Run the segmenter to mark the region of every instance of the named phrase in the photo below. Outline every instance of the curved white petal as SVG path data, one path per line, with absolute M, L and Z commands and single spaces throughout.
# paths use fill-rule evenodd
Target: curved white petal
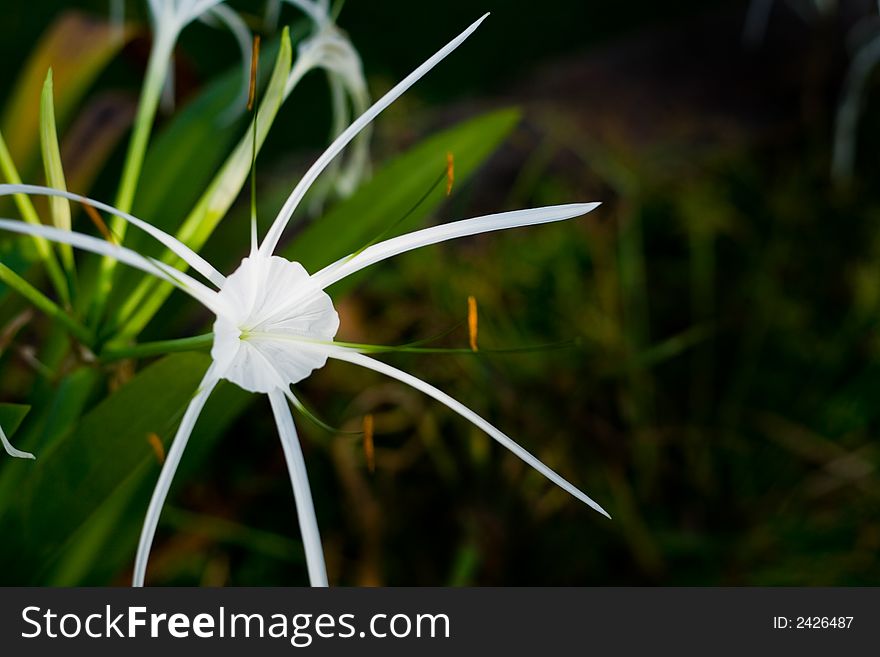
M 193 21 L 211 9 L 220 4 L 224 0 L 187 0 L 184 4 L 189 5 L 181 19 L 186 23 Z
M 150 11 L 153 16 L 158 17 L 162 10 L 162 0 L 148 0 L 148 3 Z
M 456 238 L 517 227 L 547 223 L 570 219 L 584 215 L 598 207 L 601 203 L 585 203 L 554 206 L 500 213 L 438 225 L 393 238 L 373 245 L 356 254 L 339 260 L 316 273 L 312 277 L 319 287 L 323 289 L 347 276 L 368 266 L 404 252 Z
M 149 554 L 161 512 L 171 484 L 190 436 L 203 407 L 218 381 L 213 364 L 208 370 L 186 411 L 169 450 L 150 501 L 140 536 L 134 567 L 133 586 L 139 587 L 143 586 Z
M 279 433 L 293 488 L 299 524 L 305 552 L 310 584 L 314 587 L 327 587 L 328 582 L 322 546 L 313 502 L 302 452 L 293 420 L 284 392 L 279 390 L 268 393 Z
M 122 263 L 162 279 L 174 285 L 194 298 L 216 314 L 222 311 L 224 306 L 218 293 L 185 273 L 156 260 L 145 257 L 134 251 L 91 236 L 47 226 L 29 224 L 18 220 L 0 219 L 0 229 L 21 234 L 41 237 L 58 243 L 69 244 L 79 249 L 110 257 Z
M 339 319 L 329 296 L 315 286 L 305 269 L 299 264 L 275 256 L 267 258 L 258 255 L 245 258 L 239 268 L 227 278 L 227 284 L 220 293 L 226 312 L 219 314 L 215 323 L 212 356 L 220 368 L 218 375 L 249 391 L 263 393 L 301 381 L 326 363 L 326 356 L 312 350 L 299 349 L 298 343 L 285 338 L 304 338 L 322 341 L 332 340 L 339 326 Z
M 609 518 L 609 514 L 595 501 L 545 465 L 538 459 L 476 413 L 442 391 L 414 376 L 360 353 L 340 348 L 333 348 L 326 351 L 329 357 L 349 362 L 379 372 L 396 379 L 422 392 L 440 402 L 472 423 L 550 480 L 601 514 Z
M 260 248 L 261 253 L 268 255 L 273 253 L 283 232 L 293 213 L 310 187 L 325 168 L 349 143 L 356 135 L 410 87 L 447 56 L 475 31 L 489 14 L 487 13 L 471 25 L 461 34 L 400 82 L 350 125 L 328 148 L 309 169 L 291 193 L 272 225 Z
M 11 456 L 19 458 L 35 459 L 35 456 L 31 453 L 16 449 L 9 441 L 1 426 L 0 429 L 0 440 L 6 452 Z
M 0 184 L 0 196 L 11 195 L 20 193 L 34 195 L 60 197 L 86 204 L 114 215 L 134 225 L 147 233 L 169 249 L 193 268 L 218 287 L 222 287 L 226 278 L 200 256 L 174 237 L 150 224 L 114 207 L 96 200 L 76 194 L 43 186 L 18 184 Z
M 858 50 L 853 58 L 845 79 L 835 118 L 831 171 L 832 177 L 837 180 L 844 180 L 852 176 L 856 157 L 858 123 L 863 110 L 865 89 L 872 73 L 880 60 L 880 36 L 875 36 Z

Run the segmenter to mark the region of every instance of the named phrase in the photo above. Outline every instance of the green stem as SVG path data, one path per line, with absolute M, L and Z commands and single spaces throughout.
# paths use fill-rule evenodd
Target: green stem
M 84 345 L 90 346 L 93 342 L 94 337 L 90 331 L 76 320 L 65 312 L 50 299 L 5 265 L 0 262 L 0 282 L 4 283 L 30 301 L 33 305 L 65 328 Z
M 103 362 L 110 362 L 118 360 L 134 358 L 143 358 L 179 352 L 202 350 L 210 348 L 213 342 L 214 337 L 212 333 L 186 338 L 137 344 L 125 347 L 109 348 L 102 351 L 99 358 Z
M 154 120 L 156 115 L 172 54 L 174 43 L 174 35 L 169 32 L 165 34 L 159 34 L 151 52 L 132 135 L 127 153 L 120 184 L 116 199 L 115 206 L 124 212 L 131 211 L 136 190 Z
M 425 341 L 396 346 L 389 346 L 329 340 L 320 340 L 289 334 L 252 331 L 242 333 L 242 340 L 252 337 L 306 344 L 321 345 L 331 347 L 340 347 L 364 353 L 403 353 L 426 354 L 453 354 L 466 355 L 505 354 L 540 352 L 575 348 L 580 346 L 580 341 L 576 339 L 567 341 L 522 347 L 485 349 L 475 350 L 468 348 L 418 347 Z
M 124 165 L 119 188 L 115 203 L 116 208 L 127 214 L 131 211 L 151 132 L 174 47 L 176 32 L 172 30 L 165 30 L 159 32 L 153 45 L 141 94 L 137 113 Z M 98 277 L 91 319 L 96 320 L 100 317 L 104 304 L 112 286 L 112 278 L 116 263 L 114 259 L 106 257 L 102 260 Z M 114 216 L 111 222 L 111 231 L 122 243 L 128 224 L 119 217 Z

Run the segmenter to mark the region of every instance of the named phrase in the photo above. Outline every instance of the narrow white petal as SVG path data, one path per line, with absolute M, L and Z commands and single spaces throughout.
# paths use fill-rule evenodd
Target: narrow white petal
M 109 243 L 105 240 L 71 231 L 63 230 L 48 226 L 29 224 L 18 220 L 0 219 L 0 229 L 21 234 L 41 237 L 58 243 L 69 244 L 79 249 L 110 257 L 122 263 L 140 270 L 169 282 L 188 294 L 217 314 L 224 307 L 218 293 L 185 273 L 156 260 L 147 258 L 132 250 Z
M 186 12 L 185 17 L 181 18 L 187 23 L 192 21 L 222 2 L 222 0 L 195 0 L 197 1 L 187 3 L 191 6 Z
M 440 402 L 472 423 L 550 480 L 601 514 L 609 518 L 609 514 L 597 503 L 503 433 L 477 414 L 445 393 L 420 379 L 384 363 L 357 352 L 337 348 L 326 351 L 329 357 L 349 362 L 379 372 L 396 379 L 422 392 Z
M 143 587 L 149 554 L 161 512 L 171 484 L 185 448 L 203 407 L 218 381 L 213 365 L 208 370 L 186 411 L 172 443 L 150 501 L 140 536 L 134 567 L 133 586 Z
M 11 456 L 19 458 L 34 459 L 36 458 L 33 454 L 16 449 L 9 441 L 1 426 L 0 428 L 0 440 L 6 452 Z
M 265 256 L 273 253 L 283 232 L 293 213 L 310 187 L 325 168 L 349 143 L 356 135 L 410 87 L 447 56 L 472 34 L 489 14 L 487 13 L 388 92 L 338 136 L 328 148 L 311 167 L 294 189 L 280 211 L 261 246 L 261 251 Z
M 148 0 L 149 7 L 152 15 L 158 18 L 162 11 L 162 5 L 161 0 Z
M 305 552 L 310 583 L 314 587 L 327 587 L 328 583 L 322 546 L 302 451 L 289 407 L 283 391 L 276 390 L 268 394 L 275 418 L 290 475 L 294 493 L 299 524 Z
M 164 77 L 160 100 L 162 110 L 168 114 L 173 113 L 175 106 L 175 79 L 176 75 L 175 70 L 174 57 L 172 53 L 165 72 Z
M 2 184 L 0 188 L 0 196 L 22 193 L 25 194 L 61 197 L 87 204 L 112 214 L 136 226 L 153 237 L 182 259 L 190 266 L 218 287 L 222 287 L 226 278 L 204 259 L 174 237 L 144 221 L 101 202 L 76 194 L 43 186 Z
M 313 279 L 321 288 L 325 288 L 347 276 L 370 265 L 407 251 L 453 239 L 483 233 L 531 225 L 561 221 L 581 216 L 598 207 L 600 203 L 583 203 L 544 207 L 495 214 L 443 224 L 393 238 L 373 245 L 353 256 L 348 256 L 328 266 L 313 275 Z
M 845 180 L 852 176 L 858 143 L 857 136 L 858 123 L 864 109 L 865 88 L 880 58 L 880 36 L 875 36 L 854 54 L 845 78 L 835 118 L 831 171 L 832 177 L 836 180 Z

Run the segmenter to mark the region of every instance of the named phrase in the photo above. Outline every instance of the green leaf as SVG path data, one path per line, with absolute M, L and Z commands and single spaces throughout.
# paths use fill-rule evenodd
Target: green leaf
M 83 368 L 75 371 L 66 376 L 48 393 L 42 393 L 35 389 L 28 400 L 32 405 L 27 424 L 19 430 L 16 440 L 21 449 L 34 453 L 38 458 L 48 450 L 52 444 L 68 433 L 80 418 L 96 385 L 98 377 L 98 370 Z M 9 501 L 19 486 L 22 480 L 30 475 L 32 471 L 13 462 L 13 466 L 0 469 L 0 510 L 4 505 L 4 500 Z
M 36 246 L 36 252 L 44 263 L 51 280 L 64 306 L 70 303 L 70 297 L 67 282 L 50 243 L 43 238 L 36 236 L 32 238 Z M 5 181 L 11 184 L 21 184 L 22 180 L 4 139 L 0 132 L 0 173 Z M 15 194 L 14 200 L 23 219 L 30 224 L 38 225 L 42 223 L 30 198 L 23 194 Z
M 90 331 L 73 317 L 64 311 L 54 302 L 13 270 L 0 261 L 0 283 L 17 292 L 29 301 L 32 305 L 62 326 L 74 336 L 86 345 L 90 345 L 93 337 Z
M 466 181 L 510 133 L 519 121 L 520 115 L 517 110 L 507 109 L 489 113 L 432 136 L 384 167 L 349 199 L 338 204 L 324 216 L 311 223 L 284 252 L 285 257 L 300 262 L 307 270 L 314 271 L 357 250 L 369 242 L 412 209 L 414 203 L 431 188 L 446 169 L 448 152 L 454 156 L 456 182 Z M 419 225 L 446 200 L 445 185 L 440 185 L 402 222 L 395 227 L 397 235 Z
M 145 512 L 155 484 L 157 473 L 152 463 L 146 462 L 134 472 L 116 492 L 104 502 L 72 540 L 71 550 L 61 555 L 46 583 L 56 586 L 85 585 L 106 585 L 132 564 Z M 195 428 L 175 478 L 175 485 L 184 485 L 205 462 L 227 428 L 250 405 L 262 398 L 222 380 L 209 399 Z M 166 521 L 167 513 L 163 511 L 162 522 Z M 302 553 L 300 547 L 291 554 Z
M 30 406 L 15 404 L 0 403 L 0 426 L 10 440 L 30 410 Z
M 55 118 L 53 92 L 53 75 L 51 67 L 47 73 L 41 96 L 40 115 L 40 142 L 46 180 L 48 186 L 62 191 L 67 190 L 61 157 Z M 71 230 L 71 213 L 69 200 L 53 196 L 49 201 L 53 223 L 58 228 L 67 231 Z M 72 247 L 67 244 L 57 245 L 61 252 L 62 261 L 68 272 L 72 272 L 74 264 Z
M 160 466 L 148 441 L 148 434 L 155 433 L 169 440 L 182 413 L 207 368 L 210 359 L 200 354 L 176 354 L 151 365 L 85 415 L 74 430 L 40 455 L 29 475 L 23 479 L 14 498 L 0 517 L 0 534 L 18 537 L 14 542 L 0 542 L 0 563 L 4 564 L 2 575 L 7 582 L 29 582 L 39 578 L 42 571 L 69 547 L 71 539 L 101 505 L 118 491 L 138 468 L 145 467 L 157 475 Z

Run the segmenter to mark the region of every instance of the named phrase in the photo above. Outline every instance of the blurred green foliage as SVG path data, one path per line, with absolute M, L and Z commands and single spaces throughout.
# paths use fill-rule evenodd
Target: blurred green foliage
M 761 67 L 769 86 L 724 80 L 755 102 L 727 109 L 722 129 L 714 128 L 713 79 L 729 72 L 697 67 L 691 95 L 665 99 L 655 88 L 681 92 L 674 59 L 664 69 L 664 41 L 683 40 L 698 59 L 701 40 L 687 40 L 707 3 L 552 2 L 496 2 L 488 28 L 380 118 L 375 152 L 385 166 L 359 194 L 303 225 L 287 247 L 313 266 L 346 252 L 394 221 L 425 192 L 440 170 L 452 134 L 457 166 L 456 192 L 446 202 L 438 191 L 412 221 L 449 220 L 512 207 L 598 199 L 605 205 L 586 219 L 433 246 L 370 269 L 350 288 L 333 291 L 343 322 L 339 339 L 395 345 L 441 334 L 444 346 L 466 346 L 466 298 L 479 299 L 481 347 L 514 347 L 577 340 L 576 348 L 516 354 L 383 356 L 467 403 L 606 506 L 613 522 L 591 513 L 470 426 L 413 390 L 344 364 L 332 363 L 301 385 L 300 395 L 338 434 L 301 422 L 304 447 L 332 584 L 486 584 L 863 585 L 880 583 L 880 447 L 880 339 L 880 202 L 871 145 L 880 142 L 879 122 L 865 121 L 862 176 L 845 189 L 828 183 L 828 126 L 839 68 L 811 28 L 799 27 L 758 55 L 730 46 L 731 70 L 746 77 Z M 25 307 L 7 296 L 0 307 L 0 394 L 34 406 L 13 436 L 17 447 L 37 452 L 38 462 L 0 461 L 0 525 L 5 583 L 126 584 L 144 510 L 159 467 L 146 437 L 151 431 L 168 440 L 206 360 L 196 354 L 101 369 L 72 367 L 57 328 L 36 317 L 7 337 L 2 328 Z M 227 585 L 305 584 L 306 579 L 290 487 L 268 404 L 227 384 L 219 389 L 195 431 L 162 519 L 147 583 Z M 472 3 L 449 2 L 428 19 L 400 16 L 410 3 L 348 1 L 341 20 L 362 53 L 377 94 L 472 17 Z M 324 91 L 315 83 L 283 108 L 259 162 L 260 220 L 267 223 L 329 129 Z M 213 36 L 197 32 L 180 47 L 193 72 L 190 109 L 223 95 L 206 81 L 235 63 L 232 46 L 211 65 Z M 210 317 L 175 294 L 143 334 L 147 340 L 204 332 Z M 248 208 L 236 205 L 203 250 L 224 271 L 244 255 Z M 189 180 L 175 175 L 174 193 L 142 206 L 180 221 L 208 176 L 197 172 Z M 133 85 L 139 54 L 135 40 L 98 80 L 97 86 Z M 698 27 L 728 47 L 742 14 L 723 9 Z M 220 164 L 242 128 L 233 126 L 206 141 L 204 171 Z M 45 22 L 42 18 L 1 46 L 20 65 Z M 376 418 L 376 473 L 367 470 L 358 431 L 367 412 Z M 94 185 L 99 199 L 112 194 L 113 176 Z M 38 345 L 43 372 L 28 358 L 30 345 Z M 484 109 L 520 104 L 522 123 L 514 113 Z M 788 57 L 794 58 L 802 75 L 792 82 Z M 0 423 L 19 412 L 0 405 Z M 12 247 L 4 236 L 0 249 L 5 264 Z M 406 25 L 389 40 L 385 25 Z M 561 94 L 545 86 L 557 75 Z

